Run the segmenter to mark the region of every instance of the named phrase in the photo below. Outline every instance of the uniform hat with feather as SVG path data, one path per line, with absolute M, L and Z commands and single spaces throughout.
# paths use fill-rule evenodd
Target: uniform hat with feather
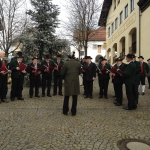
M 37 59 L 39 58 L 37 57 L 33 57 L 32 60 Z
M 147 60 L 148 62 L 150 59 L 150 58 Z
M 85 56 L 85 59 L 92 59 L 91 56 Z
M 140 58 L 144 59 L 144 57 L 142 56 L 137 57 Z
M 104 61 L 106 61 L 108 60 L 104 58 L 100 60 L 102 61 L 100 62 Z
M 133 54 L 127 54 L 126 57 L 129 58 L 133 59 L 134 58 Z
M 56 56 L 61 58 L 61 54 L 59 54 Z
M 48 55 L 49 54 L 45 55 L 45 59 L 49 59 L 51 57 Z
M 22 56 L 22 52 L 18 54 L 17 53 L 17 58 L 25 58 Z
M 115 62 L 120 61 L 124 60 L 120 57 L 119 57 L 114 60 L 117 61 Z

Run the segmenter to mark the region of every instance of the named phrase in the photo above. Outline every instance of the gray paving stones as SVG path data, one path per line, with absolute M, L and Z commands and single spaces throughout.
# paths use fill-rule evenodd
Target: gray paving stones
M 24 101 L 20 101 L 16 100 L 13 102 L 0 104 L 0 150 L 44 150 L 119 150 L 117 142 L 123 139 L 142 139 L 148 141 L 150 141 L 150 100 L 150 90 L 146 89 L 146 96 L 139 95 L 139 104 L 137 110 L 129 111 L 124 111 L 121 106 L 117 107 L 113 104 L 114 100 L 113 96 L 114 94 L 111 82 L 109 88 L 109 99 L 98 99 L 99 90 L 97 81 L 94 81 L 94 90 L 93 99 L 84 99 L 82 95 L 79 96 L 78 105 L 77 115 L 73 118 L 70 113 L 66 117 L 62 113 L 62 109 L 63 97 L 59 96 L 40 98 L 37 99 L 35 98 L 30 99 L 28 95 L 28 89 L 29 88 L 25 87 L 23 93 Z M 126 97 L 124 91 L 124 98 L 123 105 L 125 106 L 127 103 Z M 81 87 L 81 94 L 83 91 L 83 87 Z M 71 105 L 71 96 L 70 98 L 70 107 Z

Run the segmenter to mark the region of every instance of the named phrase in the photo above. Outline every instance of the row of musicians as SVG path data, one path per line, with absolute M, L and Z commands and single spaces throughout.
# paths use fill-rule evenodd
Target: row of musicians
M 24 77 L 26 73 L 29 73 L 30 84 L 29 95 L 31 99 L 34 95 L 36 97 L 40 97 L 39 94 L 40 78 L 40 74 L 42 74 L 42 97 L 45 97 L 46 94 L 49 97 L 51 97 L 51 92 L 50 94 L 51 88 L 50 90 L 52 78 L 52 71 L 54 74 L 54 88 L 53 95 L 60 94 L 58 95 L 63 96 L 62 93 L 62 77 L 60 72 L 62 65 L 63 67 L 63 62 L 61 59 L 61 55 L 57 55 L 57 59 L 53 61 L 51 60 L 50 59 L 49 55 L 46 55 L 45 59 L 40 65 L 38 62 L 38 58 L 34 57 L 31 64 L 29 64 L 25 70 L 20 70 L 20 68 L 19 67 L 23 60 L 23 58 L 22 54 L 21 54 L 16 57 L 12 59 L 9 65 L 9 72 L 11 72 L 11 76 L 12 82 L 11 91 L 10 95 L 11 101 L 14 101 L 16 96 L 18 100 L 24 100 L 23 96 L 22 98 L 23 85 L 24 81 Z M 1 71 L 0 72 L 0 94 L 1 102 L 8 102 L 7 98 L 6 100 L 7 90 L 7 75 L 5 72 Z M 7 62 L 6 62 L 2 59 L 5 57 L 5 53 L 4 52 L 0 52 L 0 68 L 7 66 Z M 59 89 L 57 94 L 57 89 L 59 83 Z M 47 93 L 45 92 L 46 88 L 47 86 Z M 52 68 L 53 68 L 53 70 L 49 69 Z M 35 88 L 35 92 L 34 90 Z
M 139 61 L 136 61 L 136 56 L 133 54 L 127 54 L 126 57 L 127 64 L 123 63 L 121 58 L 116 58 L 116 63 L 113 67 L 113 68 L 117 68 L 115 72 L 111 72 L 112 68 L 109 64 L 108 64 L 106 59 L 102 57 L 100 57 L 100 62 L 98 66 L 96 66 L 94 62 L 93 64 L 91 60 L 92 58 L 90 56 L 86 56 L 83 63 L 82 64 L 84 91 L 85 98 L 93 98 L 92 94 L 93 92 L 93 81 L 95 80 L 96 76 L 96 72 L 98 73 L 98 77 L 99 85 L 100 89 L 99 98 L 103 98 L 103 95 L 107 100 L 108 98 L 108 86 L 110 78 L 110 71 L 112 74 L 112 81 L 114 85 L 114 88 L 116 100 L 114 103 L 117 107 L 122 105 L 123 96 L 123 92 L 122 88 L 124 83 L 126 88 L 126 93 L 128 101 L 128 106 L 124 108 L 127 110 L 135 109 L 137 108 L 139 91 L 140 83 L 141 81 L 142 87 L 142 95 L 144 95 L 145 87 L 145 80 L 146 74 L 148 74 L 150 70 L 148 65 L 146 64 L 148 63 L 143 62 L 144 58 L 141 56 L 138 57 Z M 86 68 L 88 69 L 83 69 Z M 119 70 L 121 71 L 116 71 Z

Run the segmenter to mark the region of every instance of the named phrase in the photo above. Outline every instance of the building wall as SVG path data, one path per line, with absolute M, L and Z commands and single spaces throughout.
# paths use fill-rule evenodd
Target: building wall
M 141 14 L 141 22 L 140 20 L 141 24 L 141 55 L 143 55 L 145 59 L 146 62 L 149 57 L 150 59 L 150 15 L 149 17 L 150 13 L 150 7 L 149 7 L 142 13 Z
M 134 0 L 134 8 L 131 12 L 131 0 L 120 0 L 120 1 L 119 5 L 118 2 L 119 0 L 112 0 L 112 5 L 111 5 L 107 19 L 106 28 L 106 35 L 107 51 L 106 53 L 108 61 L 112 64 L 114 63 L 115 57 L 120 57 L 118 56 L 124 57 L 125 54 L 132 53 L 136 48 L 136 52 L 135 55 L 139 56 L 139 8 L 137 4 L 138 0 Z M 128 15 L 125 19 L 125 6 L 128 5 Z M 120 12 L 123 11 L 123 19 L 121 25 L 120 22 Z M 116 30 L 115 28 L 115 19 L 118 18 L 118 26 Z M 112 23 L 114 23 L 114 31 L 112 34 Z M 108 30 L 110 27 L 110 36 L 108 36 L 109 30 Z M 114 2 L 116 1 L 116 9 Z

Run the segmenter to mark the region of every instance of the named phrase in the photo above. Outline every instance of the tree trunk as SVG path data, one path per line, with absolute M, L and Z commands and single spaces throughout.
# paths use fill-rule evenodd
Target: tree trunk
M 85 56 L 87 56 L 87 51 L 88 45 L 87 47 L 88 43 L 88 42 L 85 41 L 84 49 L 85 53 Z

